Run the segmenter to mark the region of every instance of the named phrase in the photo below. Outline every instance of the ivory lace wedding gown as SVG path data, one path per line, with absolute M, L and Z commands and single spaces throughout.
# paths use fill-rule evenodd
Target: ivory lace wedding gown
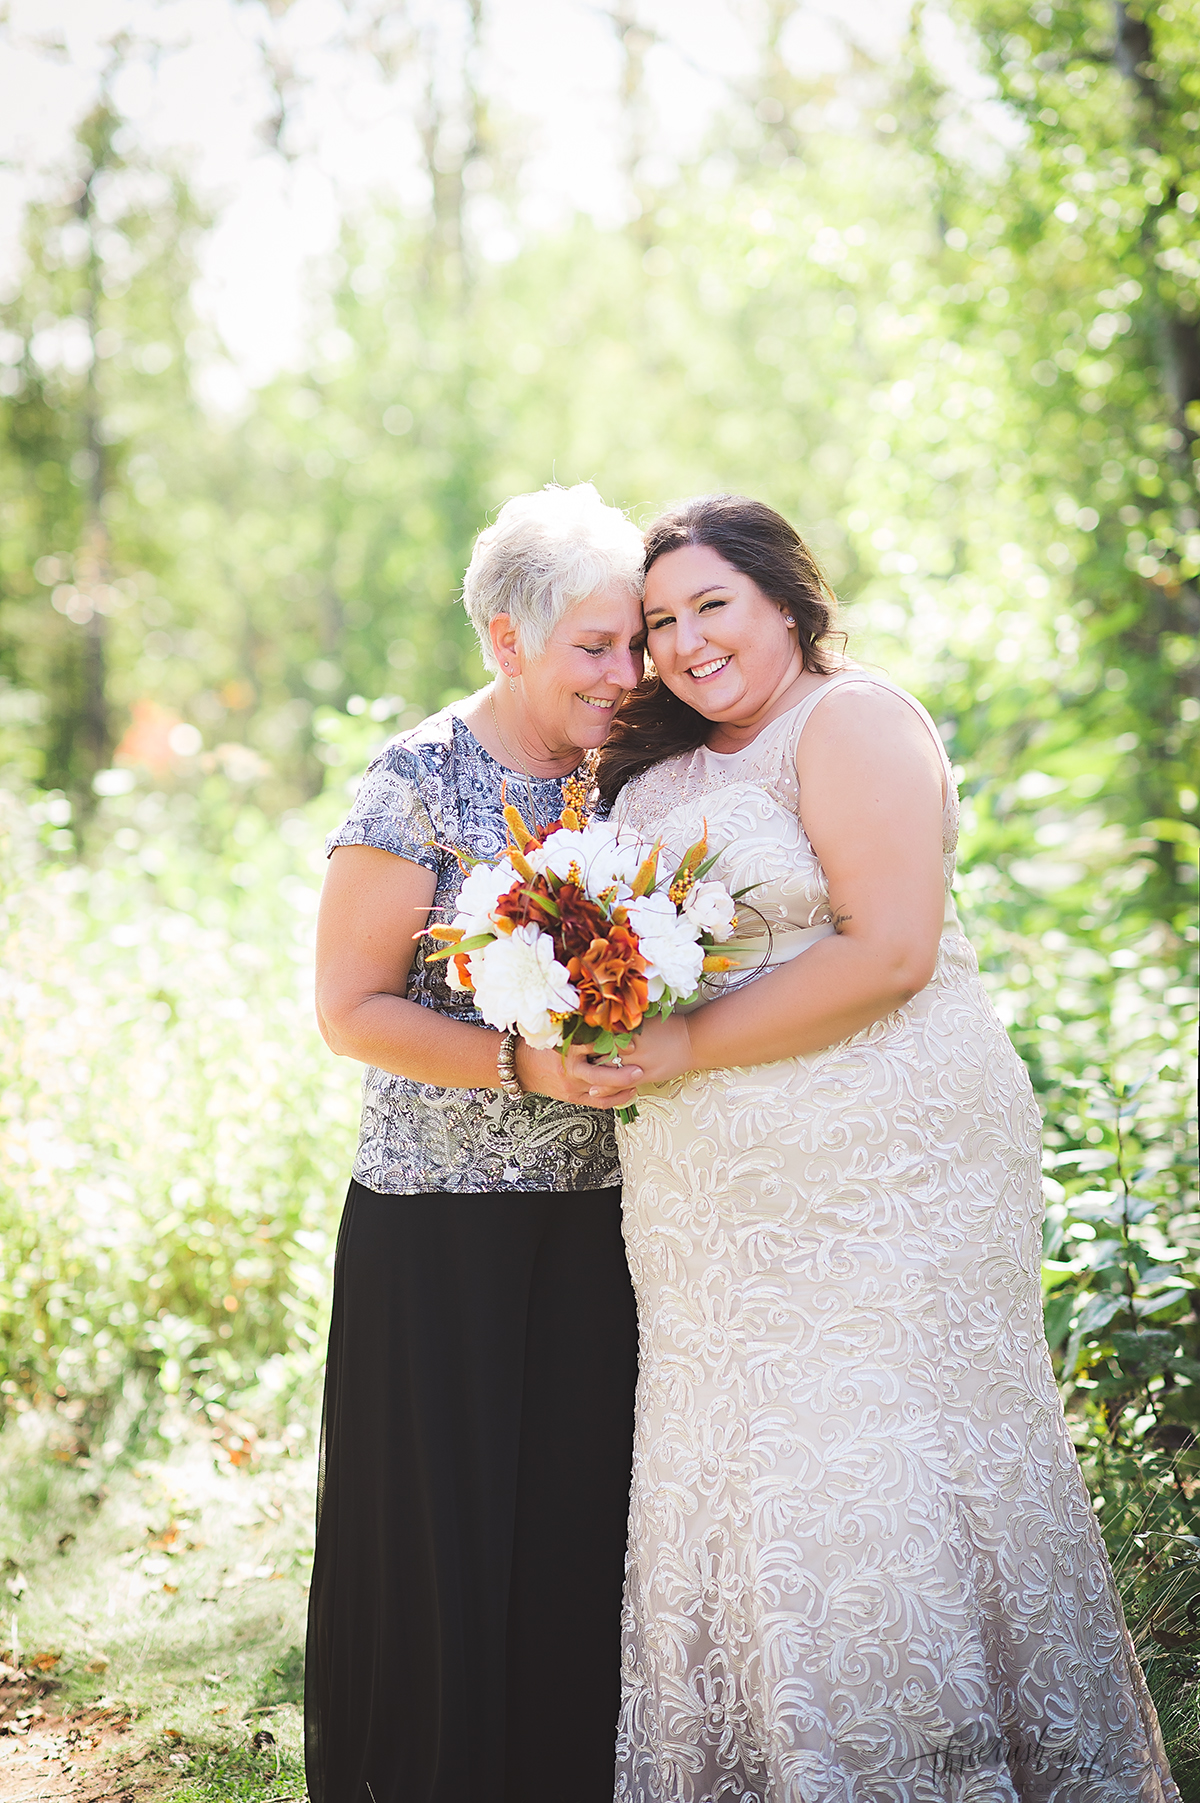
M 988 1002 L 950 899 L 958 803 L 947 765 L 945 925 L 934 979 L 908 1005 L 828 1051 L 761 1066 L 696 1073 L 640 1094 L 638 1120 L 620 1131 L 627 1247 L 639 1304 L 640 1354 L 616 1797 L 627 1803 L 1179 1803 L 1056 1390 L 1042 1328 L 1040 1120 L 1026 1073 Z M 617 819 L 681 852 L 707 827 L 717 877 L 734 889 L 758 883 L 750 898 L 771 927 L 762 949 L 776 966 L 833 932 L 825 876 L 802 828 L 794 749 L 811 711 L 834 685 L 903 692 L 877 678 L 843 672 L 732 755 L 699 749 L 644 772 L 619 797 Z

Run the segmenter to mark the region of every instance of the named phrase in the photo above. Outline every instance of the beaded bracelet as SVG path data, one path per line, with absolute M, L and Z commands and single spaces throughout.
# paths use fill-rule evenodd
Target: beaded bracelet
M 507 1096 L 514 1099 L 520 1099 L 524 1093 L 516 1072 L 516 1048 L 519 1038 L 514 1032 L 508 1031 L 503 1035 L 497 1057 L 497 1069 L 500 1090 Z

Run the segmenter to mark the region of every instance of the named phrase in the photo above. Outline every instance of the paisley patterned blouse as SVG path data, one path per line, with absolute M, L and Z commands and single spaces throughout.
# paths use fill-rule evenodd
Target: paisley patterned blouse
M 497 1089 L 439 1088 L 368 1066 L 363 1079 L 363 1111 L 353 1175 L 364 1187 L 382 1194 L 599 1189 L 621 1183 L 611 1114 L 536 1095 L 512 1100 Z M 526 813 L 531 796 L 538 819 L 556 818 L 564 803 L 559 779 L 517 777 L 492 758 L 457 714 L 447 708 L 389 742 L 369 765 L 346 822 L 327 839 L 327 853 L 342 845 L 365 844 L 386 850 L 435 872 L 434 919 L 450 919 L 463 878 L 450 847 L 491 859 L 502 853 L 506 840 L 500 788 Z M 420 940 L 407 984 L 406 999 L 474 1025 L 481 1021 L 470 997 L 448 989 L 442 963 L 426 963 L 433 944 Z

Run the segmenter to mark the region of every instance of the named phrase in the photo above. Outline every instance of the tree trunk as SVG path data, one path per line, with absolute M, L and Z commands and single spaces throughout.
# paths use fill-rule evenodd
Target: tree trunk
M 101 426 L 101 406 L 97 380 L 97 340 L 101 285 L 101 267 L 93 236 L 94 182 L 101 163 L 98 158 L 85 179 L 77 210 L 88 235 L 86 322 L 92 354 L 87 374 L 82 422 L 85 451 L 89 462 L 81 550 L 77 563 L 84 590 L 92 595 L 93 609 L 83 628 L 83 693 L 79 732 L 88 777 L 108 765 L 113 745 L 107 694 L 107 616 L 101 604 L 111 578 L 109 537 L 102 507 L 107 486 L 107 449 Z
M 638 19 L 636 0 L 620 0 L 620 4 L 606 10 L 620 46 L 621 62 L 619 101 L 622 134 L 620 163 L 630 197 L 636 210 L 630 225 L 631 233 L 645 251 L 654 240 L 652 220 L 654 197 L 641 171 L 641 165 L 650 144 L 650 126 L 645 88 L 645 62 L 647 53 L 656 41 L 655 34 Z
M 1153 37 L 1149 21 L 1132 16 L 1122 0 L 1113 0 L 1114 32 L 1114 63 L 1135 94 L 1135 137 L 1142 146 L 1161 154 L 1165 108 L 1162 93 L 1155 73 Z M 1190 404 L 1200 400 L 1200 315 L 1189 317 L 1164 305 L 1162 348 L 1164 384 L 1176 407 L 1178 428 L 1189 443 L 1195 436 L 1185 416 Z M 1179 191 L 1174 186 L 1164 198 L 1163 209 L 1176 205 Z M 1148 239 L 1147 252 L 1153 258 L 1153 249 Z

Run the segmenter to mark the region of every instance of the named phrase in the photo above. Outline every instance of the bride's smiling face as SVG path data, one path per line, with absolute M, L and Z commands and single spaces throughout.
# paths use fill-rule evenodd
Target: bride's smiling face
M 751 580 L 708 546 L 690 545 L 665 554 L 653 563 L 645 579 L 644 612 L 647 630 L 647 650 L 665 686 L 708 719 L 732 725 L 750 720 L 766 709 L 804 670 L 797 632 L 788 615 Z

